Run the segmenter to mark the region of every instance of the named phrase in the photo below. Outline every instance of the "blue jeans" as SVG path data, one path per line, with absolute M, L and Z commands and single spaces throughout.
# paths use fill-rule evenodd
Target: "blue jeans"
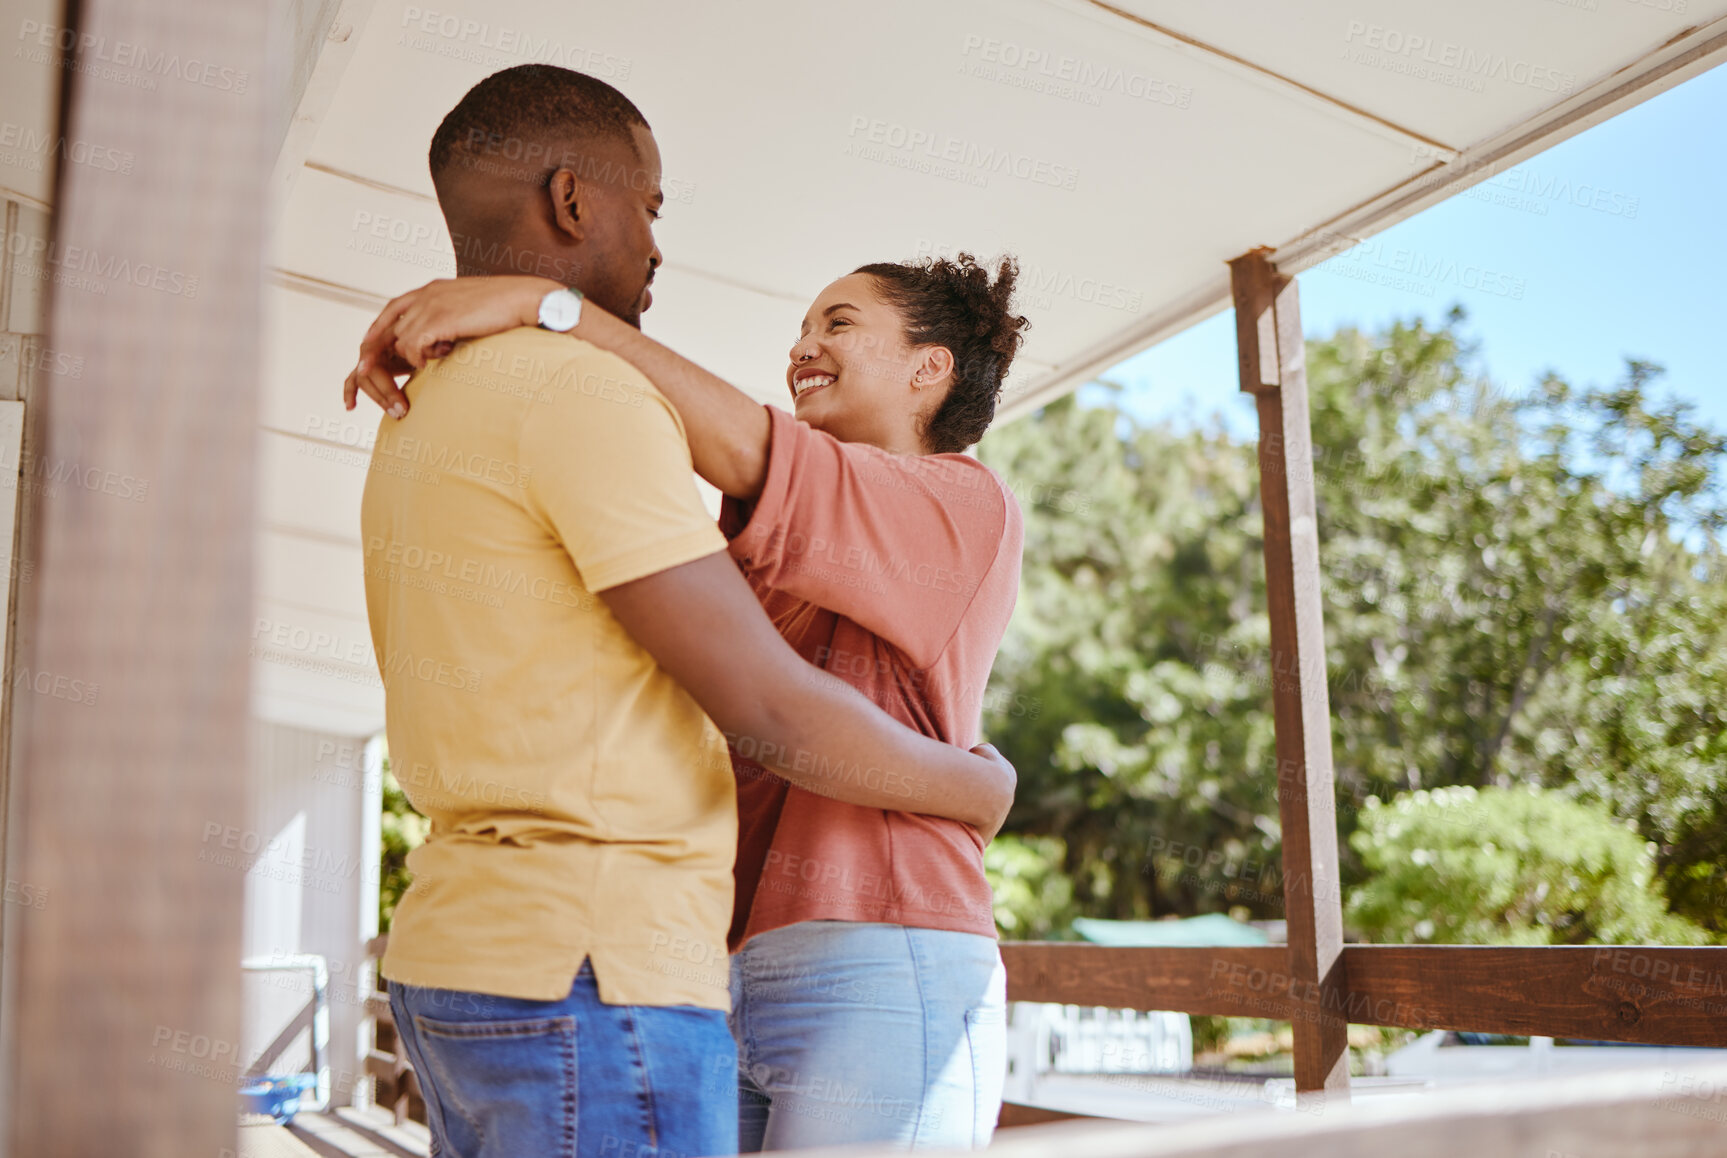
M 1005 973 L 995 940 L 980 935 L 876 923 L 810 921 L 759 934 L 732 957 L 732 1029 L 739 1048 L 739 1125 L 741 1149 L 747 1152 L 871 1142 L 902 1148 L 987 1146 L 999 1114 L 1006 1068 Z
M 590 963 L 583 964 L 564 1000 L 545 1002 L 389 983 L 389 994 L 402 1049 L 419 1077 L 432 1138 L 430 1155 L 463 1158 L 688 1158 L 736 1152 L 735 1050 L 723 1012 L 687 1006 L 617 1006 L 600 1003 Z

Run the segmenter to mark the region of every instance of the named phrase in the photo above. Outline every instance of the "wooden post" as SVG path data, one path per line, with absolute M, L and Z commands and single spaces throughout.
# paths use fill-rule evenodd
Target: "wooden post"
M 8 1004 L 2 1025 L 6 1154 L 216 1157 L 236 1149 L 242 892 L 248 861 L 268 835 L 244 832 L 262 271 L 269 157 L 265 47 L 271 6 L 222 0 L 82 0 L 64 5 L 66 27 L 19 32 L 49 60 L 5 65 L 48 69 L 63 84 L 52 246 L 33 256 L 32 274 L 51 293 L 49 344 L 81 364 L 82 376 L 31 393 L 33 457 L 24 470 L 26 529 L 36 569 L 19 609 L 8 900 L 31 888 L 29 907 L 8 903 Z M 91 142 L 125 166 L 69 163 Z
M 1297 282 L 1276 270 L 1263 248 L 1229 261 L 1236 315 L 1241 388 L 1255 396 L 1260 426 L 1259 453 L 1285 902 L 1288 935 L 1289 991 L 1297 1006 L 1293 1025 L 1295 1082 L 1302 1097 L 1348 1094 L 1346 1019 L 1348 988 L 1344 972 L 1336 823 L 1311 438 Z

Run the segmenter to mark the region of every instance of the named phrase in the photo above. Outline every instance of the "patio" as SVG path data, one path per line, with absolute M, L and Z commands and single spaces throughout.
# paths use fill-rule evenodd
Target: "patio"
M 66 690 L 5 697 L 6 877 L 45 902 L 6 905 L 0 1019 L 0 1154 L 235 1152 L 233 1078 L 322 1039 L 332 1101 L 282 1134 L 247 1126 L 240 1153 L 416 1154 L 413 1077 L 388 1052 L 387 1008 L 373 998 L 382 695 L 365 627 L 357 512 L 376 415 L 342 411 L 338 388 L 366 322 L 389 295 L 454 269 L 422 159 L 433 125 L 474 80 L 522 59 L 552 59 L 617 82 L 648 112 L 666 154 L 670 208 L 649 331 L 770 401 L 795 318 L 827 274 L 887 255 L 1013 249 L 1027 265 L 1033 337 L 1011 383 L 1007 418 L 1070 392 L 1106 367 L 1224 309 L 1235 309 L 1240 382 L 1257 404 L 1269 614 L 1288 945 L 1196 948 L 1006 943 L 1010 1000 L 1279 1019 L 1294 1026 L 1294 1093 L 1287 1111 L 1165 1127 L 1069 1122 L 1003 1130 L 997 1150 L 1105 1154 L 1383 1153 L 1720 1154 L 1726 1071 L 1592 1075 L 1433 1095 L 1417 1104 L 1351 1103 L 1344 1037 L 1349 1023 L 1699 1046 L 1727 1045 L 1727 949 L 1344 945 L 1298 273 L 1407 217 L 1727 59 L 1727 2 L 1606 7 L 1585 21 L 1561 3 L 1508 11 L 1485 0 L 1371 16 L 1340 0 L 1202 8 L 1161 0 L 887 2 L 865 24 L 790 0 L 736 7 L 455 0 L 436 9 L 359 0 L 293 0 L 275 13 L 213 2 L 17 0 L 19 60 L 0 81 L 8 119 L 68 148 L 57 166 L 0 157 L 6 252 L 0 295 L 0 444 L 17 486 L 9 543 L 8 663 Z M 296 989 L 242 991 L 239 961 L 322 957 L 329 977 L 325 1015 Z M 129 44 L 209 63 L 192 81 Z M 23 471 L 25 464 L 76 464 L 58 492 Z M 1078 1111 L 1009 1105 L 1004 1127 Z M 840 178 L 808 194 L 811 161 Z

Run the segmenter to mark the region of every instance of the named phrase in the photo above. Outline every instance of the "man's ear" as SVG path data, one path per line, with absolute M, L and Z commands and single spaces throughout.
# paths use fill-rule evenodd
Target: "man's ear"
M 553 230 L 573 244 L 584 240 L 587 221 L 591 214 L 590 192 L 573 171 L 561 167 L 551 175 L 546 191 Z
M 950 350 L 944 346 L 932 346 L 923 348 L 914 354 L 912 385 L 917 389 L 925 389 L 945 385 L 951 381 L 955 366 L 955 360 Z

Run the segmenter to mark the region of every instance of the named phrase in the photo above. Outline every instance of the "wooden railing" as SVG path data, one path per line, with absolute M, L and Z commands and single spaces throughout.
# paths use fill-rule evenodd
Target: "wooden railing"
M 425 1108 L 416 1074 L 400 1050 L 392 1012 L 381 975 L 373 969 L 378 991 L 368 994 L 365 1003 L 365 1013 L 373 1027 L 372 1044 L 365 1062 L 365 1073 L 374 1080 L 373 1103 L 392 1112 L 398 1125 L 407 1120 L 425 1123 Z M 366 944 L 366 956 L 374 960 L 382 958 L 388 940 L 387 935 L 374 938 Z
M 1641 946 L 1520 947 L 1347 945 L 1329 985 L 1306 988 L 1292 978 L 1287 947 L 1125 948 L 1073 943 L 1003 942 L 1000 948 L 1008 974 L 1008 1000 L 1269 1019 L 1311 1026 L 1322 1016 L 1347 1023 L 1698 1047 L 1727 1047 L 1727 949 Z M 389 1001 L 380 993 L 369 996 L 365 1009 L 377 1028 L 365 1071 L 376 1080 L 374 1101 L 403 1120 L 425 1121 L 417 1076 L 397 1049 Z M 1024 1125 L 1077 1115 L 1009 1103 L 1003 1110 L 1002 1126 Z M 388 938 L 376 938 L 367 953 L 380 957 Z
M 1261 1018 L 1310 1024 L 1323 1016 L 1359 1024 L 1701 1047 L 1727 1047 L 1727 948 L 1632 946 L 1489 947 L 1347 945 L 1326 985 L 1305 987 L 1292 979 L 1285 947 L 1217 948 L 1121 948 L 1069 943 L 1003 942 L 1010 1000 Z

